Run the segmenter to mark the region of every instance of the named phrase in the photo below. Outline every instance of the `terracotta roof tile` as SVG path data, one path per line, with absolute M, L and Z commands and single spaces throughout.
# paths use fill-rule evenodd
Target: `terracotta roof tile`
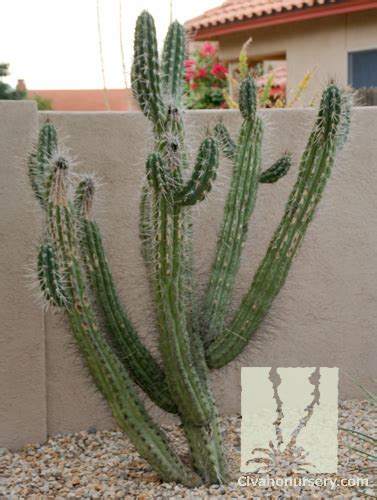
M 229 23 L 236 21 L 241 21 L 248 18 L 264 16 L 281 13 L 295 9 L 301 9 L 307 7 L 312 7 L 336 2 L 338 0 L 226 0 L 222 5 L 207 11 L 203 14 L 188 21 L 185 25 L 188 30 L 195 30 L 220 24 Z

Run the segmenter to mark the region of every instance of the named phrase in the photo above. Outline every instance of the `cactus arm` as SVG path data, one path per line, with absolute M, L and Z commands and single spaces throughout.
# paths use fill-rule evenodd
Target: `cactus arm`
M 197 287 L 196 277 L 194 271 L 192 240 L 192 215 L 189 207 L 185 207 L 183 216 L 184 220 L 184 225 L 183 236 L 185 240 L 184 245 L 185 250 L 184 255 L 185 281 L 184 288 L 186 317 L 190 339 L 192 344 L 194 361 L 199 358 L 195 354 L 198 349 L 203 349 L 200 337 L 199 305 L 196 293 Z M 154 275 L 155 274 L 153 264 L 155 259 L 156 233 L 153 222 L 156 218 L 153 217 L 153 202 L 151 186 L 147 183 L 143 185 L 139 208 L 139 235 L 141 243 L 141 251 L 147 271 L 150 273 L 148 277 L 153 292 L 155 288 Z M 206 362 L 204 361 L 205 370 L 207 369 Z
M 70 319 L 73 332 L 79 348 L 84 355 L 89 370 L 97 386 L 107 400 L 112 411 L 121 429 L 127 434 L 141 456 L 145 458 L 154 468 L 164 481 L 178 481 L 190 487 L 198 486 L 201 482 L 200 478 L 186 467 L 171 448 L 165 435 L 153 422 L 138 399 L 136 392 L 130 381 L 126 371 L 98 333 L 95 324 L 90 324 L 90 328 L 88 333 L 88 321 L 92 318 L 86 314 L 82 314 L 75 311 L 70 311 Z M 84 295 L 79 302 L 77 299 L 76 305 L 84 312 L 86 301 Z
M 160 349 L 163 359 L 170 391 L 176 401 L 193 456 L 194 465 L 206 483 L 220 482 L 225 475 L 223 455 L 216 414 L 213 407 L 213 401 L 206 380 L 202 378 L 205 374 L 200 372 L 200 358 L 194 359 L 194 355 L 200 354 L 199 350 L 194 353 L 187 326 L 183 298 L 184 278 L 182 244 L 182 210 L 179 205 L 171 204 L 162 196 L 157 195 L 159 208 L 158 221 L 159 230 L 158 241 L 156 275 L 157 286 L 156 291 L 156 300 L 158 308 L 158 317 L 160 324 Z M 212 436 L 217 436 L 217 440 Z
M 38 143 L 36 149 L 30 154 L 28 162 L 28 171 L 29 177 L 33 191 L 42 208 L 46 207 L 48 189 L 47 184 L 49 167 L 51 158 L 55 152 L 57 147 L 57 136 L 55 128 L 51 123 L 47 122 L 42 127 L 39 134 Z
M 153 278 L 152 282 L 155 291 L 157 316 L 160 327 L 160 349 L 171 394 L 177 405 L 191 450 L 195 469 L 207 483 L 218 483 L 223 481 L 225 469 L 221 442 L 221 434 L 218 428 L 217 417 L 207 379 L 207 368 L 197 327 L 198 317 L 196 309 L 196 301 L 191 301 L 194 294 L 191 288 L 194 282 L 191 249 L 191 206 L 173 202 L 174 195 L 183 189 L 184 183 L 182 174 L 189 167 L 184 135 L 184 128 L 180 112 L 182 94 L 176 86 L 178 80 L 167 82 L 166 71 L 162 70 L 162 92 L 166 110 L 164 122 L 157 123 L 153 116 L 148 115 L 154 126 L 155 150 L 163 160 L 164 170 L 161 176 L 154 177 L 158 182 L 153 182 L 153 176 L 147 181 L 154 194 L 151 204 L 153 242 L 150 248 L 153 256 Z M 140 52 L 144 51 L 142 60 L 150 58 L 151 50 L 140 45 L 135 52 L 136 60 Z M 169 59 L 169 64 L 175 64 L 181 55 L 177 54 L 169 58 L 167 49 L 162 59 L 162 65 Z M 135 41 L 142 35 L 141 23 L 136 28 Z M 134 91 L 137 95 L 138 79 L 133 78 Z M 166 47 L 175 45 L 168 41 Z M 160 192 L 159 187 L 169 187 Z M 134 77 L 138 68 L 134 66 Z M 173 29 L 169 33 L 172 38 Z
M 164 479 L 170 481 L 178 480 L 190 486 L 199 485 L 201 480 L 181 463 L 179 458 L 170 447 L 165 436 L 149 417 L 137 395 L 128 373 L 110 347 L 98 328 L 89 296 L 86 289 L 85 279 L 78 256 L 78 252 L 74 230 L 73 211 L 67 196 L 67 162 L 60 160 L 55 164 L 52 174 L 53 178 L 49 200 L 49 230 L 54 246 L 59 248 L 59 253 L 62 257 L 62 265 L 65 269 L 71 301 L 66 307 L 76 341 L 96 384 L 108 402 L 121 428 L 126 431 L 139 453 L 149 462 Z
M 166 411 L 176 413 L 177 409 L 169 393 L 163 371 L 140 340 L 137 333 L 119 299 L 111 272 L 108 265 L 99 228 L 96 222 L 92 220 L 91 216 L 94 193 L 94 182 L 92 178 L 86 177 L 79 184 L 76 190 L 75 206 L 79 219 L 80 246 L 85 260 L 91 284 L 96 293 L 96 297 L 106 320 L 106 325 L 119 358 L 125 365 L 135 383 L 139 385 L 156 404 Z
M 212 188 L 212 183 L 216 178 L 218 163 L 218 152 L 216 142 L 213 137 L 207 137 L 201 144 L 199 150 L 194 170 L 190 179 L 181 190 L 176 193 L 173 200 L 183 205 L 193 205 L 204 199 L 206 195 Z
M 43 184 L 42 177 L 43 171 L 38 161 L 37 153 L 37 149 L 31 152 L 28 159 L 28 172 L 30 183 L 36 197 L 40 204 L 43 209 L 45 201 L 43 191 Z
M 175 185 L 177 181 L 176 175 L 169 170 L 166 165 L 166 162 L 164 161 L 159 153 L 152 152 L 148 157 L 146 166 L 147 174 L 147 179 L 151 187 L 157 191 L 161 192 L 162 196 L 171 196 Z
M 206 353 L 208 365 L 213 368 L 219 368 L 232 360 L 243 350 L 258 327 L 284 283 L 291 265 L 322 196 L 334 162 L 337 146 L 337 133 L 342 113 L 340 92 L 335 85 L 331 85 L 324 91 L 318 116 L 301 161 L 297 179 L 289 198 L 283 217 L 271 241 L 266 254 L 259 267 L 252 282 L 251 286 L 229 326 L 210 345 Z
M 216 124 L 214 128 L 214 134 L 219 143 L 221 149 L 223 153 L 228 159 L 233 160 L 235 154 L 236 148 L 236 144 L 232 139 L 227 129 L 224 124 L 220 122 L 220 123 Z
M 87 365 L 97 385 L 107 400 L 120 427 L 126 432 L 138 451 L 156 470 L 166 481 L 180 481 L 190 486 L 200 484 L 199 478 L 185 467 L 169 446 L 166 438 L 150 418 L 139 400 L 126 371 L 98 331 L 95 321 L 86 296 L 81 270 L 78 262 L 73 258 L 72 267 L 72 280 L 75 284 L 74 292 L 75 306 L 69 309 L 69 313 L 73 331 L 80 350 L 84 353 Z
M 214 262 L 212 267 L 204 301 L 204 311 L 203 316 L 205 327 L 205 339 L 206 346 L 222 331 L 231 301 L 236 275 L 239 268 L 242 250 L 247 234 L 249 220 L 255 205 L 259 177 L 260 173 L 261 155 L 262 127 L 261 120 L 252 112 L 244 112 L 245 119 L 241 129 L 239 141 L 235 156 L 231 186 L 226 201 L 224 211 L 224 219 L 218 240 L 217 248 Z M 244 84 L 241 88 L 241 94 L 250 87 Z M 254 106 L 254 98 L 250 98 L 248 105 Z
M 291 156 L 286 152 L 282 157 L 277 160 L 271 167 L 261 173 L 259 179 L 259 183 L 274 183 L 287 174 L 291 166 L 292 162 Z
M 205 326 L 205 344 L 207 345 L 223 330 L 225 321 L 230 305 L 236 276 L 239 268 L 242 250 L 248 231 L 248 223 L 254 208 L 260 173 L 261 157 L 262 125 L 260 118 L 256 117 L 256 88 L 254 82 L 251 78 L 247 78 L 241 85 L 240 94 L 240 108 L 244 121 L 242 125 L 238 144 L 234 158 L 234 165 L 231 186 L 226 201 L 224 211 L 224 219 L 218 240 L 214 262 L 212 267 L 204 301 L 203 319 Z
M 38 254 L 37 263 L 37 273 L 41 289 L 44 297 L 50 304 L 57 307 L 67 305 L 69 300 L 67 292 L 64 285 L 62 276 L 58 266 L 58 263 L 56 259 L 54 249 L 50 243 L 41 244 Z
M 154 224 L 156 237 L 155 246 L 155 282 L 157 313 L 160 326 L 160 349 L 171 394 L 177 404 L 192 454 L 194 467 L 207 484 L 222 482 L 225 478 L 225 465 L 217 414 L 208 383 L 208 373 L 203 348 L 197 327 L 196 301 L 190 302 L 194 292 L 192 288 L 194 278 L 191 259 L 191 219 L 190 208 L 174 202 L 174 197 L 178 192 L 182 183 L 181 170 L 186 164 L 185 156 L 179 157 L 169 151 L 169 143 L 161 142 L 161 152 L 169 163 L 164 165 L 165 171 L 174 172 L 174 181 L 168 189 L 161 189 L 167 182 L 153 182 L 154 176 L 148 176 L 154 193 L 153 202 Z M 180 125 L 180 120 L 174 120 L 172 125 Z M 147 161 L 147 170 L 151 167 Z
M 163 93 L 172 98 L 178 101 L 181 97 L 183 92 L 184 72 L 185 44 L 185 34 L 183 26 L 176 21 L 170 24 L 165 40 L 162 56 L 161 70 L 162 74 L 161 81 Z
M 239 98 L 239 107 L 241 115 L 243 119 L 251 122 L 255 120 L 257 109 L 257 91 L 255 82 L 253 78 L 248 77 L 242 81 L 240 89 Z
M 133 91 L 142 111 L 146 117 L 151 119 L 157 130 L 161 130 L 161 126 L 165 119 L 166 111 L 162 99 L 161 91 L 160 72 L 155 25 L 152 17 L 147 11 L 143 11 L 137 20 L 134 42 L 134 58 L 131 75 Z
M 154 252 L 153 251 L 153 233 L 152 200 L 152 192 L 147 182 L 143 186 L 140 199 L 139 210 L 139 236 L 141 244 L 141 252 L 147 271 L 151 271 Z
M 342 150 L 348 138 L 351 122 L 351 118 L 353 99 L 353 95 L 350 89 L 346 89 L 342 91 L 341 106 L 342 111 L 341 112 L 340 122 L 337 130 L 336 141 L 337 147 L 339 151 Z
M 81 227 L 82 233 L 82 246 L 88 261 L 88 272 L 92 285 L 96 292 L 96 297 L 106 319 L 106 325 L 111 337 L 112 342 L 120 360 L 124 363 L 133 379 L 159 407 L 169 412 L 176 413 L 177 409 L 169 393 L 163 371 L 140 340 L 126 312 L 120 303 L 113 280 L 105 255 L 99 229 L 96 223 L 87 219 L 83 219 Z
M 183 275 L 182 271 L 181 225 L 182 221 L 179 207 L 173 207 L 165 200 L 163 196 L 159 196 L 158 203 L 159 207 L 158 222 L 159 226 L 158 245 L 158 258 L 156 271 L 157 289 L 157 303 L 160 326 L 160 345 L 169 387 L 181 413 L 186 415 L 187 419 L 198 425 L 208 420 L 209 412 L 207 402 L 201 386 L 199 377 L 193 366 L 181 292 Z

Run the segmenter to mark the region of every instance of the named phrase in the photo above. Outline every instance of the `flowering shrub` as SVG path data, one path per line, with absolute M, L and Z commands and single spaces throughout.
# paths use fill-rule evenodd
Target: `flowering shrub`
M 226 67 L 218 61 L 215 46 L 209 42 L 205 42 L 202 47 L 194 52 L 192 58 L 185 61 L 186 101 L 186 107 L 193 109 L 200 109 L 223 108 L 227 107 L 225 101 L 223 90 L 228 87 L 228 82 L 227 77 L 228 71 Z

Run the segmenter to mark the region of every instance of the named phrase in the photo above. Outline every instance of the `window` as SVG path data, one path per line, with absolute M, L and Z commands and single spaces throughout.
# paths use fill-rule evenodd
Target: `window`
M 353 88 L 372 87 L 377 87 L 377 49 L 368 50 L 351 52 L 348 55 L 348 82 Z

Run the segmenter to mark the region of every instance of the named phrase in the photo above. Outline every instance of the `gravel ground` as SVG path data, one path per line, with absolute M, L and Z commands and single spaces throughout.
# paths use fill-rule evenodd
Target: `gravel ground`
M 26 446 L 22 451 L 14 453 L 0 448 L 0 497 L 11 499 L 119 498 L 129 499 L 160 498 L 194 499 L 239 498 L 269 498 L 273 499 L 292 498 L 307 500 L 318 498 L 367 498 L 366 494 L 377 495 L 372 485 L 374 479 L 377 484 L 377 471 L 359 472 L 372 464 L 355 452 L 349 449 L 349 445 L 355 444 L 348 433 L 339 432 L 339 468 L 338 475 L 323 475 L 307 476 L 315 478 L 321 477 L 334 478 L 369 477 L 369 487 L 364 493 L 355 487 L 339 486 L 336 490 L 320 487 L 300 487 L 294 486 L 286 488 L 242 487 L 238 486 L 240 451 L 240 416 L 222 418 L 229 463 L 233 482 L 226 486 L 204 487 L 188 490 L 179 485 L 168 483 L 161 483 L 145 461 L 140 458 L 126 437 L 119 431 L 96 431 L 92 429 L 87 432 L 52 436 L 43 446 L 36 444 Z M 346 401 L 340 404 L 339 425 L 375 434 L 376 430 L 376 410 L 366 402 Z M 182 438 L 182 430 L 177 426 L 166 426 L 165 428 L 174 443 L 185 453 L 186 448 Z M 253 479 L 262 475 L 249 475 Z

